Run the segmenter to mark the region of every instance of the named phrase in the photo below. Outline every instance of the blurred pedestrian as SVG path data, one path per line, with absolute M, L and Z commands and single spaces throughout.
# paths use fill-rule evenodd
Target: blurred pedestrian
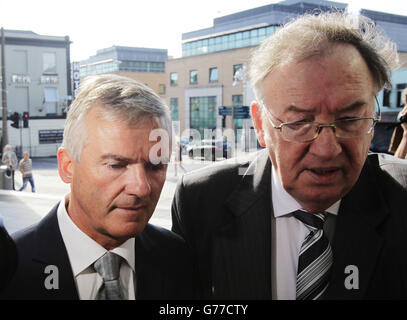
M 15 153 L 12 149 L 11 145 L 7 144 L 4 148 L 2 158 L 2 163 L 7 166 L 10 171 L 12 182 L 12 189 L 15 190 L 15 179 L 14 175 L 17 164 L 17 157 Z
M 406 119 L 404 120 L 403 120 L 399 127 L 401 128 L 402 132 L 401 138 L 396 150 L 394 154 L 397 158 L 407 159 L 407 119 Z M 402 118 L 407 116 L 407 106 L 405 106 L 399 114 L 398 119 Z
M 403 120 L 401 124 L 397 125 L 394 130 L 392 135 L 389 147 L 389 152 L 394 153 L 394 156 L 399 157 L 397 158 L 407 159 L 407 121 Z M 403 116 L 407 116 L 407 88 L 402 91 L 401 95 L 402 105 L 399 107 L 402 108 L 397 117 L 398 122 Z
M 23 180 L 23 184 L 21 188 L 17 191 L 23 191 L 29 182 L 30 182 L 32 193 L 33 191 L 34 194 L 35 190 L 34 180 L 32 172 L 32 159 L 30 159 L 29 155 L 28 151 L 24 152 L 24 158 L 20 160 L 19 165 L 19 171 L 21 172 Z
M 175 153 L 174 168 L 174 176 L 176 177 L 178 173 L 177 170 L 178 165 L 184 172 L 185 174 L 186 170 L 182 163 L 182 152 L 183 150 L 181 141 L 179 138 L 176 143 Z

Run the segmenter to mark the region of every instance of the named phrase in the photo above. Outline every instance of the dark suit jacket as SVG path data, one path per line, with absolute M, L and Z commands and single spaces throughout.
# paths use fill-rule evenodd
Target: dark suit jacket
M 14 274 L 16 270 L 17 266 L 17 249 L 15 244 L 9 235 L 6 229 L 1 224 L 0 229 L 0 294 L 6 286 Z
M 265 149 L 243 163 L 237 163 L 232 159 L 211 167 L 185 175 L 178 185 L 172 206 L 173 230 L 183 237 L 191 249 L 197 273 L 196 283 L 199 298 L 242 299 L 271 299 L 271 245 L 272 241 L 271 222 L 272 211 L 271 196 L 271 163 Z M 387 155 L 371 154 L 366 161 L 359 179 L 351 191 L 342 199 L 336 223 L 332 246 L 334 259 L 331 281 L 325 297 L 329 299 L 368 299 L 407 298 L 407 161 L 395 158 Z M 358 268 L 359 288 L 350 290 L 345 287 L 345 281 L 348 276 L 356 276 L 355 271 L 345 273 L 345 267 L 354 265 Z
M 4 292 L 3 299 L 79 299 L 69 259 L 59 228 L 57 218 L 57 206 L 55 206 L 48 215 L 35 225 L 12 235 L 17 245 L 20 262 L 16 274 L 8 288 Z M 192 278 L 190 258 L 186 250 L 185 242 L 177 235 L 168 230 L 148 224 L 142 234 L 135 240 L 136 299 L 177 299 L 188 298 L 192 296 L 191 288 Z M 47 290 L 44 283 L 45 279 L 52 274 L 43 272 L 48 265 L 57 265 L 59 276 L 59 290 Z

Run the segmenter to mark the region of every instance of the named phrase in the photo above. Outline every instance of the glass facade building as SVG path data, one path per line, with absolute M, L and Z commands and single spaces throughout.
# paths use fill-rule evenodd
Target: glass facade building
M 136 72 L 159 73 L 165 73 L 165 62 L 155 62 L 133 61 L 117 61 L 109 60 L 86 65 L 80 66 L 80 76 L 82 77 L 90 75 L 94 75 L 110 73 L 117 72 Z
M 112 46 L 114 47 L 98 50 L 96 55 L 91 57 L 88 59 L 80 62 L 80 78 L 90 75 L 94 75 L 118 72 L 158 73 L 165 73 L 165 63 L 168 57 L 166 49 L 158 49 L 138 48 L 128 47 Z
M 223 35 L 215 36 L 203 39 L 187 42 L 182 45 L 182 53 L 183 57 L 204 54 L 245 47 L 258 45 L 267 37 L 273 34 L 279 26 L 268 26 L 266 27 L 262 27 L 250 30 L 241 31 Z
M 216 100 L 216 96 L 205 96 L 201 97 L 190 97 L 190 128 L 198 130 L 200 133 L 201 137 L 204 137 L 204 129 L 216 129 L 217 104 Z

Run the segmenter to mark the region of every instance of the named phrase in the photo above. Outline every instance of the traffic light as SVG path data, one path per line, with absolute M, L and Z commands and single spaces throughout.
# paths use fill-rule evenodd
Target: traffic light
M 19 113 L 15 112 L 10 116 L 10 120 L 12 120 L 11 126 L 15 128 L 19 128 Z
M 29 126 L 29 112 L 23 112 L 23 128 L 28 128 Z

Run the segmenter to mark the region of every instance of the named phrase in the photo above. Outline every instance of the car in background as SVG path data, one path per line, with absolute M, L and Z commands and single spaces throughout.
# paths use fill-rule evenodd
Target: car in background
M 207 160 L 215 161 L 219 158 L 224 158 L 226 159 L 232 157 L 232 148 L 231 143 L 224 139 L 217 140 L 209 139 L 203 139 L 200 144 L 191 145 L 191 144 L 187 147 L 187 151 L 189 158 L 193 159 L 197 157 Z
M 182 154 L 186 154 L 187 153 L 187 149 L 189 145 L 189 139 L 181 137 L 180 140 L 181 145 L 182 149 Z
M 182 151 L 182 154 L 187 154 L 187 149 L 189 145 L 189 139 L 182 137 L 176 136 L 175 139 L 175 143 L 180 143 Z

